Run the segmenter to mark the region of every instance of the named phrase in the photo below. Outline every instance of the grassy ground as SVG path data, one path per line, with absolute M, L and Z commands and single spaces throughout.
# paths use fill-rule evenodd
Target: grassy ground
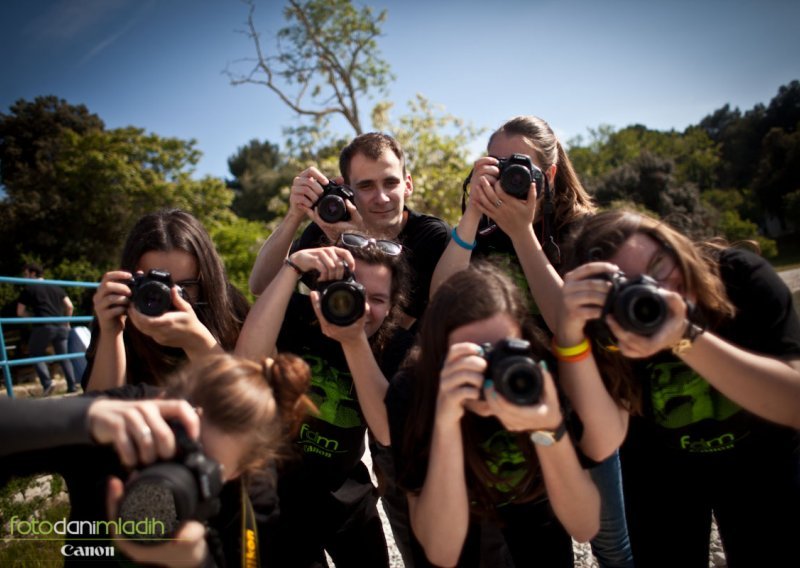
M 63 479 L 58 476 L 16 478 L 0 491 L 0 533 L 3 538 L 0 542 L 0 567 L 43 567 L 62 566 L 65 561 L 60 551 L 64 539 L 54 534 L 55 540 L 29 539 L 6 540 L 9 535 L 9 522 L 15 515 L 21 519 L 34 518 L 55 522 L 69 517 L 69 505 L 65 498 L 53 498 L 62 494 L 64 486 Z M 31 489 L 44 484 L 44 491 L 39 495 L 31 497 Z M 28 498 L 20 499 L 26 493 Z

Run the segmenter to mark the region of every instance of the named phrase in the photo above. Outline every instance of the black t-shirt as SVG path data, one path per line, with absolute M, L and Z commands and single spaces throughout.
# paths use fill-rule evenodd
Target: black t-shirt
M 653 444 L 654 440 L 674 450 L 696 456 L 710 456 L 756 444 L 763 448 L 765 443 L 773 447 L 797 447 L 797 432 L 790 428 L 776 425 L 745 410 L 719 392 L 691 368 L 669 352 L 662 352 L 656 356 L 637 363 L 634 368 L 636 375 L 645 383 L 643 417 L 632 420 L 629 443 Z M 756 254 L 737 249 L 727 249 L 720 256 L 720 274 L 729 298 L 736 308 L 736 317 L 712 331 L 723 339 L 748 351 L 771 356 L 800 356 L 800 321 L 794 309 L 791 293 L 769 264 Z
M 63 300 L 67 295 L 62 287 L 54 285 L 30 285 L 25 287 L 19 297 L 18 302 L 26 306 L 26 309 L 32 313 L 34 317 L 61 317 L 65 316 Z
M 318 486 L 333 489 L 341 485 L 348 475 L 360 462 L 364 452 L 364 441 L 367 425 L 357 397 L 355 386 L 340 343 L 325 336 L 322 332 L 308 296 L 295 292 L 290 300 L 277 342 L 278 351 L 291 352 L 303 358 L 311 368 L 311 385 L 307 394 L 319 411 L 317 415 L 308 414 L 300 428 L 298 436 L 294 443 L 302 456 L 301 469 L 291 469 L 294 474 L 312 478 Z M 412 335 L 401 328 L 392 337 L 377 360 L 385 376 L 391 376 L 396 370 L 411 345 Z
M 431 277 L 436 266 L 449 241 L 449 229 L 445 222 L 433 216 L 418 213 L 406 208 L 408 216 L 405 226 L 396 238 L 404 247 L 403 253 L 411 269 L 411 284 L 409 292 L 409 303 L 404 312 L 415 318 L 420 318 L 427 304 L 429 294 Z M 292 251 L 318 247 L 330 244 L 325 235 L 318 225 L 311 223 L 292 247 Z
M 520 495 L 519 484 L 532 464 L 521 448 L 518 436 L 506 430 L 496 418 L 471 415 L 464 416 L 476 427 L 476 440 L 488 470 L 501 475 L 502 481 L 489 488 L 497 503 L 493 525 L 501 530 L 505 544 L 516 566 L 530 566 L 539 564 L 551 566 L 572 566 L 571 540 L 553 512 L 546 494 L 527 501 Z M 404 454 L 403 441 L 406 425 L 416 410 L 411 407 L 415 377 L 405 368 L 392 378 L 385 402 L 388 412 L 395 468 L 399 472 L 407 468 L 410 457 Z M 498 565 L 497 550 L 489 550 L 481 546 L 481 531 L 487 529 L 476 515 L 472 514 L 468 533 L 457 566 L 462 567 L 476 567 L 486 565 Z M 428 461 L 412 463 L 413 472 L 405 481 L 405 490 L 418 491 L 423 487 L 427 473 Z M 429 566 L 421 547 L 412 534 L 412 549 L 416 566 Z M 583 429 L 576 416 L 565 407 L 570 433 Z M 532 490 L 543 485 L 541 471 L 533 480 Z

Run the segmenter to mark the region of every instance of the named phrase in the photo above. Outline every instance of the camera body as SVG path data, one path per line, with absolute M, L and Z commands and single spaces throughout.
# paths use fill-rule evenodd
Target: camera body
M 175 285 L 169 272 L 161 269 L 152 269 L 146 274 L 136 274 L 126 283 L 132 291 L 131 302 L 142 314 L 153 317 L 159 316 L 174 309 L 171 296 L 171 290 Z M 182 289 L 178 287 L 181 297 L 188 301 L 188 297 Z
M 483 355 L 488 364 L 485 373 L 485 380 L 492 380 L 496 390 L 510 402 L 520 406 L 536 405 L 540 402 L 543 390 L 543 376 L 540 368 L 533 356 L 531 345 L 527 340 L 511 338 L 506 338 L 493 345 L 488 343 L 482 345 Z
M 319 216 L 324 221 L 328 223 L 335 223 L 350 220 L 350 215 L 345 200 L 354 203 L 354 194 L 353 190 L 346 186 L 329 181 L 323 188 L 323 193 L 312 207 L 318 209 Z
M 533 164 L 529 156 L 522 154 L 513 154 L 509 157 L 504 159 L 499 159 L 498 167 L 500 171 L 500 181 L 505 192 L 512 196 L 522 200 L 526 199 L 528 195 L 531 183 L 536 182 L 537 193 L 541 191 L 544 180 L 544 175 L 542 171 Z
M 318 281 L 319 272 L 315 270 L 307 272 L 301 280 L 306 286 L 320 292 L 320 309 L 326 321 L 338 326 L 349 326 L 363 316 L 366 308 L 366 291 L 363 285 L 356 281 L 351 270 L 347 268 L 344 276 L 341 280 Z
M 659 287 L 656 281 L 649 276 L 643 275 L 630 279 L 622 272 L 605 274 L 601 277 L 613 283 L 602 310 L 602 315 L 611 314 L 624 329 L 643 336 L 651 336 L 657 333 L 668 317 L 669 311 L 665 302 L 659 292 Z
M 159 462 L 139 471 L 126 485 L 124 495 L 119 510 L 119 517 L 122 521 L 145 522 L 144 526 L 157 527 L 153 520 L 161 521 L 164 534 L 124 535 L 143 544 L 157 544 L 164 539 L 172 538 L 182 523 L 188 520 L 205 521 L 218 513 L 220 508 L 218 497 L 223 487 L 221 465 L 206 456 L 200 443 L 191 439 L 180 422 L 171 419 L 169 424 L 175 434 L 176 444 L 176 454 L 171 460 Z

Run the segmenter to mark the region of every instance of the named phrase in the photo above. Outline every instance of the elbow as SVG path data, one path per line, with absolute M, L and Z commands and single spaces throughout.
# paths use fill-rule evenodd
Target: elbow
M 432 564 L 439 567 L 453 567 L 457 565 L 460 555 L 460 551 L 442 550 L 440 545 L 428 542 L 430 543 L 422 543 L 423 550 L 428 561 Z
M 588 522 L 569 531 L 573 539 L 580 543 L 586 543 L 592 540 L 598 534 L 600 526 L 599 513 L 597 517 L 593 522 Z

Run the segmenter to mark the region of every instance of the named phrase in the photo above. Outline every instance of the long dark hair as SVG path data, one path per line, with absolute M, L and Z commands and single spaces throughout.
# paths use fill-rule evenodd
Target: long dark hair
M 507 136 L 520 136 L 537 149 L 537 156 L 532 156 L 545 172 L 552 164 L 557 166 L 552 196 L 554 229 L 558 229 L 594 212 L 596 208 L 591 197 L 582 185 L 566 152 L 549 124 L 541 118 L 530 115 L 516 116 L 507 121 L 490 136 L 487 148 L 491 145 L 494 138 L 500 134 Z M 543 207 L 538 207 L 537 217 L 541 214 Z
M 404 459 L 397 478 L 401 486 L 413 489 L 424 477 L 428 462 L 442 367 L 448 351 L 449 336 L 456 328 L 500 314 L 507 314 L 520 325 L 522 336 L 530 341 L 539 357 L 544 355 L 546 348 L 541 333 L 533 325 L 527 305 L 511 279 L 499 269 L 487 262 L 477 262 L 451 276 L 436 292 L 424 314 L 416 348 L 409 357 L 402 372 L 410 374 L 413 379 L 413 388 L 410 408 L 414 413 L 407 422 L 403 439 L 399 441 Z M 480 453 L 477 436 L 480 423 L 487 421 L 467 411 L 462 421 L 466 476 L 471 500 L 476 501 L 476 512 L 487 513 L 497 504 L 497 497 L 490 488 L 505 481 L 490 471 Z M 535 453 L 526 435 L 520 433 L 516 438 L 517 444 L 531 466 L 514 490 L 515 501 L 519 502 L 533 498 L 543 492 L 543 487 L 539 481 L 539 468 Z
M 567 265 L 569 270 L 590 261 L 609 260 L 633 234 L 644 234 L 660 244 L 665 253 L 670 254 L 683 278 L 684 294 L 695 298 L 697 316 L 712 329 L 734 316 L 735 310 L 727 295 L 719 275 L 718 256 L 721 249 L 719 244 L 705 243 L 696 244 L 665 222 L 629 210 L 614 210 L 600 213 L 584 221 L 572 239 Z M 634 414 L 642 411 L 642 383 L 633 376 L 630 361 L 618 353 L 603 346 L 597 346 L 594 355 L 609 392 L 616 401 L 627 405 Z
M 208 233 L 200 222 L 189 213 L 178 209 L 167 209 L 144 215 L 131 230 L 122 251 L 120 268 L 133 273 L 142 257 L 147 252 L 180 250 L 192 255 L 196 260 L 200 281 L 197 305 L 193 306 L 200 322 L 205 325 L 224 350 L 228 351 L 234 348 L 249 307 L 243 295 L 228 281 L 223 263 Z M 186 358 L 182 350 L 162 346 L 131 325 L 127 325 L 124 333 L 127 356 L 127 382 L 158 384 Z

